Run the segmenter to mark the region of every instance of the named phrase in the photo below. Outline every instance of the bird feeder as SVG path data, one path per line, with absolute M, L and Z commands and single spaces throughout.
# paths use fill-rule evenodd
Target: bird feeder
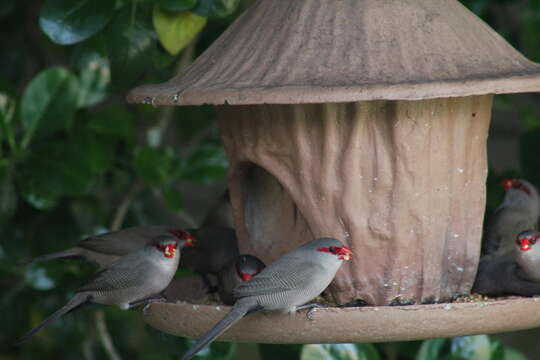
M 401 307 L 388 308 L 384 305 L 411 305 L 402 308 L 416 311 L 409 328 L 395 328 L 407 335 L 425 308 L 426 324 L 449 312 L 444 305 L 422 305 L 449 301 L 456 296 L 469 293 L 478 267 L 485 202 L 485 183 L 487 172 L 486 143 L 494 94 L 540 91 L 540 65 L 529 61 L 456 0 L 343 0 L 329 1 L 295 0 L 291 1 L 259 0 L 248 10 L 183 73 L 164 84 L 137 87 L 128 95 L 128 102 L 158 105 L 215 105 L 224 146 L 230 161 L 229 187 L 241 252 L 255 254 L 267 263 L 305 242 L 323 236 L 334 237 L 348 244 L 356 257 L 339 271 L 326 295 L 339 304 L 360 302 L 380 308 L 371 321 L 384 320 L 383 312 L 391 311 L 391 318 L 399 317 Z M 522 328 L 540 324 L 540 320 L 527 317 L 527 323 L 499 318 L 497 326 L 480 330 L 460 323 L 461 331 L 414 333 L 413 338 L 444 336 Z M 167 322 L 164 316 L 184 305 L 157 304 L 148 314 L 153 324 L 174 334 L 197 335 L 178 322 Z M 268 326 L 256 340 L 252 324 L 238 323 L 236 340 L 262 341 L 271 338 L 267 331 L 285 326 Z M 323 323 L 325 314 L 330 322 L 351 321 L 372 310 L 365 309 L 353 314 L 351 308 L 320 312 Z M 319 336 L 298 335 L 309 331 L 309 326 L 290 334 L 276 336 L 272 341 L 313 342 Z M 202 312 L 183 306 L 182 319 L 198 318 Z M 454 304 L 453 309 L 468 308 L 469 304 Z M 475 307 L 475 313 L 482 314 L 487 307 Z M 374 340 L 358 336 L 347 341 Z M 412 339 L 398 334 L 388 339 Z M 366 324 L 361 318 L 362 330 L 366 334 Z

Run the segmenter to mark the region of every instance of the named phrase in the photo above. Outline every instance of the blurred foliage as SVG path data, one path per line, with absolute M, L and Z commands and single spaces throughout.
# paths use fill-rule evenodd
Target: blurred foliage
M 213 42 L 252 1 L 246 0 L 54 0 L 35 1 L 2 0 L 0 4 L 0 27 L 2 31 L 0 66 L 0 269 L 0 302 L 3 318 L 0 328 L 0 359 L 108 359 L 96 330 L 92 309 L 72 313 L 55 322 L 24 346 L 16 348 L 11 345 L 15 339 L 66 302 L 73 293 L 95 270 L 91 265 L 69 260 L 34 265 L 26 268 L 19 265 L 24 259 L 68 247 L 87 235 L 106 231 L 123 197 L 134 184 L 143 183 L 143 191 L 134 199 L 123 226 L 165 222 L 164 211 L 155 211 L 158 202 L 172 214 L 185 213 L 181 181 L 209 184 L 223 180 L 227 169 L 227 162 L 214 125 L 214 113 L 211 107 L 182 107 L 167 109 L 125 104 L 125 93 L 136 84 L 167 81 Z M 521 360 L 519 353 L 485 336 L 386 344 L 294 345 L 259 345 L 260 359 L 411 359 L 494 359 Z M 480 16 L 517 48 L 536 61 L 540 61 L 540 0 L 463 0 L 464 4 Z M 144 359 L 173 359 L 186 350 L 192 340 L 169 336 L 147 326 L 132 312 L 103 306 L 114 344 L 123 358 Z M 524 176 L 540 185 L 539 148 L 535 144 L 540 135 L 540 119 L 536 97 L 524 102 L 508 96 L 498 96 L 494 111 L 516 110 L 522 118 L 521 165 L 503 173 L 491 171 L 488 180 L 488 213 L 498 204 L 503 196 L 498 184 L 504 176 Z M 238 346 L 217 342 L 200 354 L 203 359 L 232 359 Z

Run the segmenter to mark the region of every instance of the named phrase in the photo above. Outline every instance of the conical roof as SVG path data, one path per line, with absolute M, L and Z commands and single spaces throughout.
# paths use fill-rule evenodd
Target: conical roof
M 151 102 L 156 105 L 292 103 L 317 103 L 385 99 L 421 99 L 475 95 L 493 93 L 510 93 L 540 91 L 540 65 L 528 60 L 513 48 L 500 36 L 456 0 L 259 0 L 247 11 L 182 74 L 163 84 L 142 86 L 132 90 L 128 97 L 129 102 Z

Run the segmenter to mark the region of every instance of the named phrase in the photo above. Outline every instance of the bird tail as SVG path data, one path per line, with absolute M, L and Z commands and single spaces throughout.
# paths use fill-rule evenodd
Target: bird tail
M 82 293 L 78 293 L 65 305 L 61 308 L 52 314 L 44 320 L 37 326 L 22 336 L 14 345 L 20 345 L 27 341 L 36 333 L 51 322 L 59 318 L 65 314 L 78 308 L 88 303 L 90 296 Z
M 41 262 L 44 262 L 56 259 L 74 257 L 80 256 L 80 253 L 74 248 L 65 250 L 53 253 L 40 256 L 37 257 L 26 261 L 21 264 L 23 265 L 28 265 Z
M 182 360 L 188 360 L 195 356 L 199 351 L 214 340 L 248 313 L 260 310 L 256 302 L 246 299 L 238 300 L 230 312 L 220 321 L 197 341 L 188 351 L 183 357 Z

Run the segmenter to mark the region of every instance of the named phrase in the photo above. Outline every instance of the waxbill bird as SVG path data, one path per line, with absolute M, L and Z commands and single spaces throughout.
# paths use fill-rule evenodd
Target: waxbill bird
M 120 258 L 111 264 L 104 270 L 98 273 L 92 281 L 77 290 L 75 296 L 65 305 L 47 318 L 37 326 L 26 334 L 19 340 L 18 344 L 26 341 L 45 326 L 65 314 L 83 306 L 89 304 L 117 305 L 124 309 L 136 306 L 146 302 L 160 293 L 168 286 L 177 270 L 180 258 L 180 251 L 186 245 L 185 241 L 180 241 L 172 235 L 160 235 L 145 246 Z
M 91 262 L 97 263 L 102 269 L 121 257 L 146 245 L 155 237 L 163 235 L 173 235 L 178 239 L 184 234 L 183 230 L 177 228 L 173 226 L 161 225 L 143 225 L 89 237 L 81 241 L 75 246 L 66 250 L 41 256 L 30 260 L 28 264 L 63 258 L 79 257 Z
M 477 274 L 471 292 L 487 296 L 517 295 L 522 296 L 531 296 L 540 294 L 540 283 L 530 281 L 521 276 L 521 270 L 517 263 L 515 258 L 511 252 L 497 257 L 485 256 L 480 261 Z
M 483 247 L 485 255 L 494 254 L 503 254 L 510 253 L 513 249 L 514 243 L 517 236 L 524 231 L 537 228 L 540 206 L 538 193 L 535 187 L 530 183 L 521 179 L 507 179 L 503 181 L 502 185 L 506 192 L 503 202 L 494 212 L 489 219 L 485 230 Z
M 301 306 L 319 295 L 330 283 L 343 262 L 349 260 L 352 256 L 351 250 L 336 239 L 328 238 L 321 238 L 309 242 L 294 250 L 287 253 L 262 270 L 259 274 L 235 288 L 234 293 L 236 301 L 230 312 L 201 338 L 192 347 L 184 356 L 183 360 L 191 359 L 195 354 L 247 314 L 253 312 L 263 310 L 286 312 L 292 312 L 304 308 L 311 308 L 313 304 Z
M 208 274 L 216 276 L 223 267 L 232 261 L 239 255 L 239 251 L 235 232 L 233 229 L 224 227 L 205 227 L 197 229 L 189 229 L 179 235 L 181 240 L 192 241 L 193 247 L 187 248 L 182 252 L 181 266 L 198 273 L 202 276 L 209 288 L 215 290 L 207 276 Z
M 519 276 L 527 280 L 540 283 L 540 246 L 539 242 L 540 236 L 540 232 L 533 230 L 527 231 L 520 234 L 516 240 L 516 244 L 514 250 L 514 254 L 516 261 L 519 266 Z M 536 294 L 540 295 L 540 292 Z
M 235 301 L 233 290 L 239 285 L 245 281 L 251 280 L 251 279 L 265 268 L 265 264 L 258 258 L 252 255 L 240 255 L 223 268 L 218 274 L 218 293 L 222 302 L 228 305 L 233 305 Z

